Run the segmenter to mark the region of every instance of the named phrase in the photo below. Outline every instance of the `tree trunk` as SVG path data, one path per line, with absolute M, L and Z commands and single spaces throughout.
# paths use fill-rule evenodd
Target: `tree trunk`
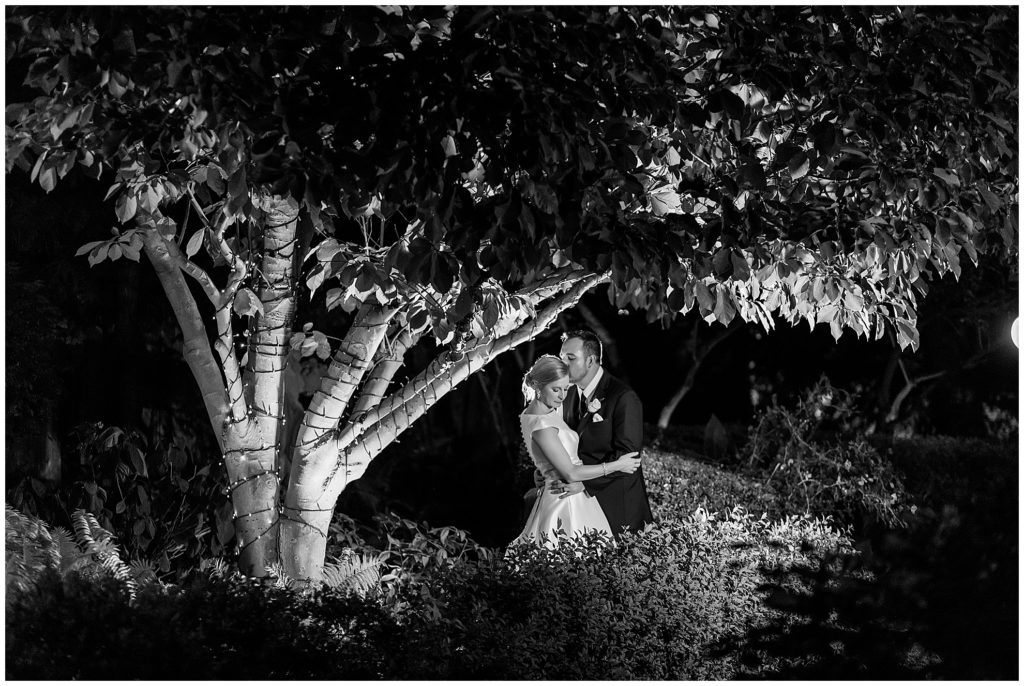
M 298 205 L 292 198 L 273 197 L 260 199 L 267 216 L 263 232 L 263 247 L 258 294 L 264 313 L 257 318 L 254 331 L 248 338 L 249 352 L 248 376 L 251 380 L 251 401 L 247 421 L 232 424 L 229 431 L 231 446 L 224 452 L 239 552 L 239 568 L 244 574 L 263 577 L 269 565 L 279 561 L 280 455 L 283 449 L 281 442 L 284 425 L 284 382 L 295 312 L 294 258 Z M 234 356 L 233 345 L 229 345 L 228 355 Z

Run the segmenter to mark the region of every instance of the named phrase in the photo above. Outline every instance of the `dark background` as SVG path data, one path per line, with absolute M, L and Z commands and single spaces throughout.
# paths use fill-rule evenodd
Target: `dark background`
M 89 421 L 152 432 L 157 424 L 185 434 L 216 463 L 217 451 L 194 381 L 180 354 L 181 342 L 171 311 L 149 264 L 120 260 L 90 268 L 85 257 L 73 257 L 80 245 L 107 236 L 113 223 L 112 207 L 100 202 L 107 184 L 70 177 L 48 196 L 20 173 L 6 177 L 7 489 L 31 476 L 55 482 L 76 454 L 76 428 Z M 825 326 L 815 329 L 778 322 L 773 333 L 743 323 L 702 360 L 691 391 L 675 410 L 670 428 L 675 444 L 706 454 L 704 434 L 712 415 L 725 426 L 731 445 L 741 445 L 748 425 L 771 403 L 791 403 L 825 375 L 836 388 L 856 394 L 866 434 L 988 436 L 1017 423 L 1019 357 L 1008 333 L 1018 308 L 1017 271 L 983 260 L 979 268 L 967 265 L 958 284 L 951 276 L 934 283 L 920 308 L 921 347 L 918 352 L 899 351 L 888 337 L 869 343 L 847 331 L 836 343 Z M 707 326 L 691 313 L 667 327 L 647 321 L 644 313 L 617 311 L 603 289 L 593 292 L 532 343 L 502 357 L 446 397 L 373 463 L 365 478 L 342 494 L 338 508 L 362 521 L 383 510 L 469 530 L 482 544 L 503 545 L 518 532 L 524 492 L 532 483 L 531 470 L 521 446 L 517 415 L 521 407 L 520 382 L 526 366 L 541 353 L 557 353 L 562 331 L 582 326 L 605 330 L 607 368 L 633 386 L 644 402 L 648 443 L 656 439 L 658 414 L 688 373 L 694 325 L 699 347 L 723 332 L 721 325 Z M 934 374 L 908 394 L 895 421 L 884 421 L 891 404 L 907 381 Z M 297 322 L 322 321 L 322 297 L 320 302 L 301 303 Z M 413 351 L 412 368 L 420 368 L 433 351 Z

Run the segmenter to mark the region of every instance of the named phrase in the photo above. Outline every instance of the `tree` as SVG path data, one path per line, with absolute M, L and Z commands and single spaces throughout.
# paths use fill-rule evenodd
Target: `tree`
M 109 194 L 121 227 L 79 250 L 92 263 L 147 254 L 184 332 L 184 355 L 198 384 L 228 470 L 242 570 L 257 575 L 279 556 L 292 578 L 319 578 L 333 506 L 340 491 L 432 404 L 496 356 L 529 340 L 590 289 L 606 282 L 616 306 L 645 308 L 651 322 L 696 308 L 707 322 L 757 321 L 770 330 L 774 316 L 874 338 L 892 329 L 902 347 L 916 346 L 916 296 L 926 291 L 925 274 L 958 273 L 962 255 L 1016 250 L 1016 10 L 1008 8 L 722 8 L 711 12 L 674 8 L 294 7 L 8 8 L 8 68 L 36 96 L 8 104 L 8 172 L 17 165 L 48 190 L 72 170 L 113 180 Z M 283 445 L 282 374 L 291 348 L 331 361 L 291 445 Z M 335 338 L 296 317 L 320 299 L 346 313 L 347 329 Z M 398 381 L 406 352 L 416 345 L 435 346 L 434 362 Z

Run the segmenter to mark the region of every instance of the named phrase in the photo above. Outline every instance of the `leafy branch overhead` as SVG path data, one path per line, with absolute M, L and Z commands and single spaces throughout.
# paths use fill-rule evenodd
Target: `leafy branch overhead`
M 24 63 L 34 98 L 8 105 L 8 167 L 21 166 L 48 191 L 75 166 L 95 177 L 114 171 L 115 211 L 122 224 L 156 228 L 169 237 L 208 223 L 246 249 L 246 227 L 260 214 L 253 192 L 296 197 L 317 256 L 304 275 L 310 289 L 328 281 L 327 302 L 348 308 L 354 300 L 393 303 L 424 287 L 439 295 L 496 283 L 509 293 L 570 262 L 595 272 L 610 271 L 617 304 L 646 308 L 652 320 L 697 308 L 706 320 L 727 323 L 736 316 L 771 327 L 773 315 L 873 337 L 892 326 L 902 345 L 916 345 L 916 296 L 926 292 L 925 274 L 958 273 L 982 251 L 1017 251 L 1016 11 L 1009 8 L 868 7 L 802 8 L 722 7 L 711 13 L 678 8 L 522 7 L 108 8 L 65 8 L 60 15 L 8 9 L 9 63 Z M 92 245 L 90 260 L 138 255 L 131 239 Z M 453 320 L 433 311 L 431 320 L 439 340 Z

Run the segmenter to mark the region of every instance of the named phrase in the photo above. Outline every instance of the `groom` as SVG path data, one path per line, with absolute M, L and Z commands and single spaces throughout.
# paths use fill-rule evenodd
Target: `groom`
M 578 454 L 584 464 L 592 465 L 613 461 L 623 454 L 640 450 L 642 443 L 642 405 L 634 391 L 602 368 L 602 346 L 599 338 L 589 330 L 574 330 L 563 336 L 560 357 L 568 366 L 569 379 L 573 383 L 562 406 L 563 420 L 580 435 Z M 636 531 L 653 520 L 641 467 L 633 474 L 616 473 L 583 482 L 565 483 L 558 480 L 551 485 L 552 492 L 570 494 L 586 490 L 589 495 L 596 496 L 616 537 L 625 529 Z

